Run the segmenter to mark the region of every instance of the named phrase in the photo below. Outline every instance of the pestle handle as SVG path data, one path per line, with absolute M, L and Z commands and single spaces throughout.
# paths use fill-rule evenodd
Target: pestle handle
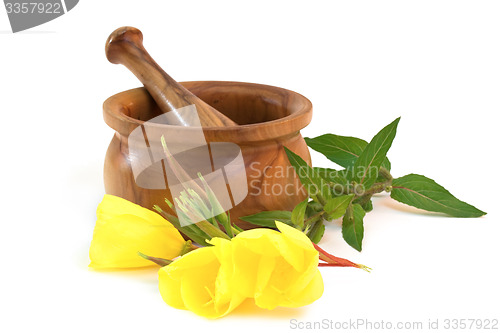
M 144 85 L 158 105 L 161 110 L 165 113 L 173 111 L 176 118 L 176 123 L 185 126 L 190 126 L 197 125 L 191 123 L 190 119 L 183 119 L 181 115 L 174 111 L 180 108 L 195 104 L 201 124 L 203 127 L 211 127 L 215 126 L 220 127 L 237 125 L 236 123 L 200 99 L 169 76 L 153 59 L 145 49 L 142 42 L 143 36 L 140 30 L 132 27 L 121 27 L 112 32 L 107 41 L 105 50 L 107 59 L 112 63 L 117 64 L 122 64 L 130 70 Z

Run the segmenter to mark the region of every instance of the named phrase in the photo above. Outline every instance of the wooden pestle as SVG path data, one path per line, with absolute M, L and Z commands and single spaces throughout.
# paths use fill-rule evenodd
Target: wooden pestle
M 145 49 L 142 42 L 143 36 L 140 30 L 132 27 L 122 27 L 117 29 L 108 37 L 105 50 L 107 59 L 112 63 L 117 64 L 122 64 L 128 68 L 144 85 L 163 113 L 172 112 L 176 119 L 174 123 L 185 126 L 194 126 L 192 119 L 184 117 L 175 110 L 195 104 L 202 127 L 214 127 L 235 126 L 237 124 L 227 117 L 200 99 L 169 76 L 153 59 Z

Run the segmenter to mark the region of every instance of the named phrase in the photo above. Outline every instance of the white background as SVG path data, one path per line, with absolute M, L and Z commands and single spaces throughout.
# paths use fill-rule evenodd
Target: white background
M 364 318 L 373 322 L 424 321 L 438 319 L 442 329 L 446 318 L 499 319 L 499 300 L 498 151 L 498 124 L 500 77 L 500 2 L 490 1 L 135 1 L 82 1 L 69 13 L 53 21 L 21 33 L 12 34 L 4 8 L 0 6 L 0 108 L 3 119 L 0 132 L 1 156 L 0 309 L 0 331 L 168 332 L 172 329 L 243 332 L 291 330 L 290 320 L 315 321 L 326 319 L 340 322 Z M 102 172 L 105 153 L 113 132 L 102 120 L 102 103 L 109 95 L 141 85 L 124 67 L 108 63 L 104 54 L 104 41 L 114 29 L 126 24 L 142 29 L 146 47 L 167 72 L 178 80 L 227 80 L 257 82 L 291 89 L 308 97 L 315 107 L 312 123 L 302 131 L 304 136 L 315 136 L 329 132 L 368 139 L 398 116 L 402 116 L 395 142 L 389 153 L 395 177 L 415 172 L 435 179 L 458 197 L 489 213 L 480 219 L 458 219 L 429 214 L 396 203 L 384 195 L 375 199 L 375 210 L 366 216 L 363 253 L 356 252 L 342 241 L 339 223 L 330 224 L 321 245 L 332 253 L 372 267 L 372 274 L 353 269 L 321 268 L 326 287 L 323 297 L 312 305 L 299 309 L 257 310 L 247 306 L 220 320 L 212 321 L 166 306 L 159 295 L 155 269 L 106 273 L 88 270 L 88 250 L 95 221 L 95 209 L 104 194 Z M 315 152 L 312 161 L 317 166 L 334 166 Z

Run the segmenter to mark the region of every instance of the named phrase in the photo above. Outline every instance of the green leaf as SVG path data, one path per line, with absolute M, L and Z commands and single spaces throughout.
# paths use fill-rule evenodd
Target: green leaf
M 363 184 L 366 189 L 370 188 L 378 177 L 379 170 L 393 141 L 396 134 L 396 130 L 400 119 L 399 117 L 390 124 L 385 127 L 375 135 L 369 144 L 368 144 L 355 162 L 352 170 L 353 172 L 353 181 L 359 184 Z
M 349 205 L 343 218 L 342 229 L 342 234 L 344 239 L 350 246 L 359 251 L 363 250 L 362 249 L 362 243 L 364 231 L 363 222 L 363 217 L 365 216 L 365 212 L 362 207 L 358 203 L 353 205 Z
M 348 194 L 350 195 L 345 195 L 327 200 L 327 201 L 324 207 L 325 212 L 328 214 L 330 219 L 335 219 L 339 218 L 345 214 L 347 208 L 351 202 L 354 196 L 354 194 Z
M 322 154 L 333 162 L 345 168 L 353 167 L 356 160 L 360 155 L 368 144 L 365 140 L 354 137 L 341 136 L 332 134 L 325 134 L 314 138 L 304 138 L 308 146 L 314 150 Z M 383 165 L 386 169 L 390 170 L 391 166 L 389 160 L 385 157 Z
M 288 148 L 284 147 L 286 153 L 289 160 L 291 164 L 294 168 L 299 178 L 307 191 L 309 195 L 313 200 L 323 204 L 317 195 L 320 194 L 324 200 L 331 198 L 330 190 L 325 180 L 317 174 L 312 167 L 311 167 L 298 155 L 289 150 Z
M 292 226 L 291 217 L 292 213 L 289 211 L 264 211 L 256 214 L 242 217 L 239 218 L 242 220 L 251 223 L 255 225 L 273 228 L 277 228 L 275 222 L 276 220 Z
M 307 206 L 309 199 L 307 198 L 296 206 L 293 210 L 291 216 L 291 222 L 294 226 L 298 226 L 302 230 L 304 226 L 304 220 Z
M 393 180 L 392 186 L 391 197 L 396 200 L 405 204 L 429 211 L 436 212 L 441 212 L 456 217 L 477 217 L 487 214 L 471 205 L 459 200 L 443 187 L 433 180 L 421 175 L 415 174 L 410 174 Z
M 347 172 L 347 170 L 341 170 L 339 171 L 329 168 L 313 167 L 314 172 L 315 172 L 321 177 L 325 180 L 330 183 L 343 185 L 347 185 L 348 183 L 346 176 Z
M 362 204 L 361 205 L 365 212 L 369 212 L 373 210 L 373 204 L 371 199 L 369 199 L 369 200 Z
M 350 184 L 346 177 L 347 173 L 346 169 L 338 171 L 333 169 L 325 168 L 313 167 L 313 170 L 322 178 L 327 182 L 331 192 L 332 196 L 339 196 L 349 192 Z
M 321 240 L 324 234 L 325 230 L 325 226 L 322 220 L 318 220 L 320 221 L 317 221 L 309 233 L 308 236 L 312 242 L 314 242 L 316 245 Z

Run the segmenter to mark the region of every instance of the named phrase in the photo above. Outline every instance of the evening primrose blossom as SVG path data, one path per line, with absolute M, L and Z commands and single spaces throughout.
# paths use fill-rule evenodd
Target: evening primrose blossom
M 159 271 L 159 286 L 162 297 L 166 303 L 176 308 L 189 310 L 201 316 L 209 318 L 217 318 L 227 315 L 246 299 L 254 299 L 256 305 L 265 309 L 273 309 L 279 306 L 288 307 L 299 307 L 312 303 L 322 295 L 324 286 L 318 267 L 319 254 L 307 236 L 295 229 L 280 222 L 275 222 L 279 231 L 261 228 L 242 232 L 229 241 L 221 238 L 213 238 L 210 242 L 213 246 L 195 250 L 183 256 Z
M 172 259 L 182 254 L 186 247 L 186 242 L 175 227 L 161 216 L 154 212 L 119 197 L 106 194 L 97 209 L 97 218 L 89 253 L 91 262 L 89 267 L 96 268 L 129 268 L 150 266 L 155 264 L 139 256 L 138 252 L 145 253 L 154 257 Z
M 197 249 L 185 255 L 159 270 L 159 290 L 164 301 L 169 305 L 178 309 L 187 309 L 201 316 L 214 319 L 225 316 L 232 311 L 244 301 L 245 297 L 241 295 L 235 289 L 236 285 L 232 284 L 232 266 L 231 242 L 220 238 L 215 238 L 211 241 L 216 245 Z

